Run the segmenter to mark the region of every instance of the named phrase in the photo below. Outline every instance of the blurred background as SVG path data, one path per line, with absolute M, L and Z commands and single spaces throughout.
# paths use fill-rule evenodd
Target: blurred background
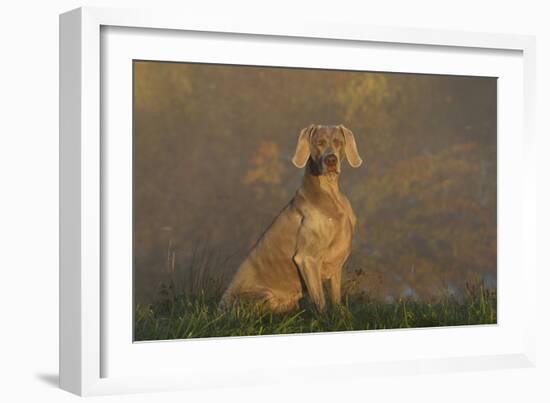
M 401 296 L 429 300 L 450 294 L 459 296 L 468 285 L 483 282 L 488 288 L 496 287 L 496 169 L 497 144 L 496 129 L 496 78 L 345 71 L 134 61 L 134 162 L 133 167 L 134 287 L 135 303 L 149 303 L 159 296 L 160 284 L 177 275 L 183 291 L 208 283 L 224 288 L 252 245 L 290 199 L 300 185 L 303 172 L 290 163 L 300 129 L 311 124 L 344 124 L 354 132 L 360 154 L 366 163 L 356 170 L 343 163 L 340 186 L 351 202 L 358 219 L 351 256 L 345 268 L 344 291 L 391 301 Z

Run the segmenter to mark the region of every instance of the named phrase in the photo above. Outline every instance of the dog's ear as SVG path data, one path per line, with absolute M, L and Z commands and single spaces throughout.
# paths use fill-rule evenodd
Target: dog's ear
M 310 154 L 310 140 L 313 133 L 315 129 L 315 125 L 311 125 L 303 129 L 302 129 L 299 135 L 297 144 L 294 156 L 292 159 L 294 165 L 299 168 L 303 168 L 306 164 L 309 158 Z
M 362 160 L 358 152 L 354 136 L 351 130 L 342 125 L 337 126 L 342 132 L 344 136 L 345 144 L 345 151 L 346 157 L 350 165 L 355 168 L 359 167 L 362 163 Z

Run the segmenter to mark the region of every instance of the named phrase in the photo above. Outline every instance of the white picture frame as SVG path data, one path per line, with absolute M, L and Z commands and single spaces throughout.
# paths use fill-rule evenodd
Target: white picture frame
M 536 291 L 535 232 L 534 92 L 535 86 L 534 38 L 530 36 L 348 25 L 304 19 L 272 22 L 234 18 L 219 20 L 159 11 L 82 8 L 60 15 L 60 386 L 78 395 L 92 395 L 221 386 L 236 386 L 313 379 L 339 379 L 376 374 L 400 374 L 533 366 L 535 362 L 534 307 Z M 304 50 L 313 41 L 336 52 L 345 47 L 359 56 L 370 44 L 386 52 L 377 66 L 372 60 L 367 65 L 390 71 L 393 62 L 398 70 L 429 73 L 502 74 L 499 90 L 499 317 L 497 326 L 438 328 L 427 330 L 363 332 L 142 343 L 132 343 L 127 303 L 132 269 L 114 277 L 108 269 L 110 260 L 127 258 L 109 255 L 109 240 L 126 238 L 129 221 L 117 221 L 106 211 L 122 211 L 131 199 L 127 135 L 111 135 L 115 126 L 122 133 L 128 133 L 128 79 L 123 76 L 129 60 L 140 55 L 155 60 L 198 58 L 215 62 L 273 64 L 277 52 L 247 51 L 249 46 L 299 46 Z M 334 346 L 350 346 L 343 358 L 319 358 L 316 350 Z M 231 53 L 202 54 L 196 49 L 203 49 L 237 38 Z M 317 66 L 315 60 L 301 61 L 287 48 L 294 62 L 282 61 L 282 65 Z M 211 43 L 184 42 L 186 33 L 193 33 L 193 40 L 214 36 Z M 344 58 L 318 67 L 350 67 Z M 432 52 L 446 53 L 444 64 L 436 64 Z M 420 52 L 425 58 L 403 58 L 403 52 Z M 120 188 L 117 199 L 122 201 L 118 207 L 109 195 Z M 366 346 L 364 355 L 351 353 L 360 344 Z M 500 263 L 514 266 L 517 272 L 504 268 L 502 280 Z M 472 61 L 458 68 L 455 63 L 469 57 Z M 122 156 L 121 163 L 112 164 L 112 155 Z M 123 303 L 113 302 L 115 293 Z M 388 345 L 398 346 L 389 354 Z

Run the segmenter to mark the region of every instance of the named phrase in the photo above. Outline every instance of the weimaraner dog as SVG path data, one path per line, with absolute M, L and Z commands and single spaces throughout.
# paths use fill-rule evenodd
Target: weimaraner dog
M 261 304 L 264 308 L 277 313 L 287 312 L 298 308 L 300 300 L 306 291 L 318 310 L 323 311 L 326 305 L 322 282 L 329 281 L 330 299 L 333 304 L 339 304 L 341 300 L 341 276 L 343 266 L 350 254 L 353 230 L 357 220 L 347 198 L 340 192 L 338 180 L 341 169 L 341 161 L 346 157 L 351 167 L 359 167 L 362 161 L 358 153 L 353 133 L 343 125 L 333 126 L 311 125 L 300 132 L 296 149 L 292 162 L 298 168 L 306 167 L 303 182 L 293 198 L 264 233 L 239 268 L 222 298 L 220 305 L 227 308 L 237 301 L 250 301 Z

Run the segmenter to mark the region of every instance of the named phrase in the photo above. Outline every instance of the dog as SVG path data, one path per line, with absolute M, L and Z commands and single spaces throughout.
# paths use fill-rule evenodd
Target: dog
M 331 303 L 336 305 L 341 303 L 341 285 L 342 269 L 351 252 L 352 236 L 356 221 L 350 202 L 340 191 L 338 179 L 341 171 L 341 163 L 345 158 L 352 167 L 357 168 L 362 164 L 352 131 L 342 125 L 332 126 L 311 125 L 301 130 L 292 162 L 296 167 L 305 169 L 302 185 L 291 200 L 262 235 L 238 269 L 219 303 L 222 308 L 230 307 L 238 301 L 251 301 L 274 313 L 282 313 L 298 309 L 300 301 L 307 293 L 318 311 L 324 311 L 326 304 L 323 283 L 328 280 Z

